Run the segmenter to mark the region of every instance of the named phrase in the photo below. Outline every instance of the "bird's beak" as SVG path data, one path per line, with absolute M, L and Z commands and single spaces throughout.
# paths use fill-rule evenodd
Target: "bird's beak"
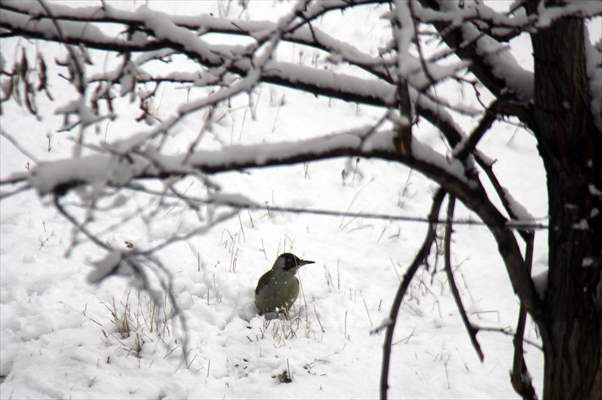
M 299 267 L 307 264 L 311 264 L 315 262 L 313 261 L 303 260 L 299 260 L 298 267 L 299 265 Z

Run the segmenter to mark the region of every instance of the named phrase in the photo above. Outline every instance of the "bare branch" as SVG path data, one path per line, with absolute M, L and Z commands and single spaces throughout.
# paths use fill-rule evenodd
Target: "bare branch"
M 531 376 L 526 365 L 524 358 L 523 344 L 527 313 L 526 308 L 521 304 L 519 312 L 519 316 L 515 335 L 513 340 L 514 348 L 513 365 L 511 375 L 511 382 L 514 389 L 524 400 L 537 400 L 537 396 L 533 386 Z M 525 266 L 530 273 L 532 265 L 534 240 L 534 234 L 532 233 L 526 237 Z
M 445 190 L 439 188 L 434 196 L 429 215 L 430 222 L 424 241 L 405 274 L 398 288 L 391 308 L 386 326 L 385 340 L 383 346 L 383 355 L 381 371 L 380 388 L 380 400 L 386 400 L 388 396 L 388 379 L 390 364 L 390 360 L 392 348 L 393 336 L 398 314 L 405 294 L 413 278 L 419 267 L 425 263 L 433 243 L 436 237 L 436 223 L 441 205 L 446 194 Z
M 453 297 L 461 316 L 461 318 L 466 329 L 472 344 L 481 362 L 485 359 L 480 345 L 476 336 L 478 329 L 471 324 L 467 314 L 454 278 L 451 263 L 451 248 L 452 222 L 454 213 L 455 201 L 454 196 L 449 196 L 448 200 L 447 219 L 445 227 L 445 239 L 444 243 L 445 259 L 445 270 Z
M 464 163 L 469 154 L 473 152 L 480 140 L 489 129 L 497 117 L 497 110 L 499 107 L 499 100 L 495 100 L 488 108 L 477 126 L 469 136 L 455 147 L 453 153 L 454 156 Z
M 399 153 L 404 154 L 411 153 L 412 133 L 412 106 L 410 100 L 408 77 L 409 47 L 412 40 L 412 36 L 414 32 L 413 28 L 414 24 L 410 17 L 405 0 L 395 2 L 395 17 L 391 19 L 392 30 L 397 52 L 397 96 L 399 103 L 399 110 L 403 120 L 398 125 L 398 133 L 395 139 L 396 145 Z

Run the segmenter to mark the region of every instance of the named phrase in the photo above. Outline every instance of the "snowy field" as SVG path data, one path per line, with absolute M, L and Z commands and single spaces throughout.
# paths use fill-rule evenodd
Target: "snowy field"
M 104 256 L 92 243 L 81 243 L 68 255 L 72 228 L 45 199 L 30 191 L 0 202 L 0 399 L 203 398 L 378 398 L 383 335 L 369 333 L 387 317 L 399 281 L 423 241 L 426 225 L 422 223 L 270 212 L 269 206 L 286 206 L 426 217 L 436 185 L 401 165 L 372 160 L 334 159 L 315 163 L 215 175 L 224 193 L 239 193 L 269 207 L 263 211 L 243 211 L 206 233 L 166 247 L 158 254 L 173 274 L 177 301 L 187 322 L 189 361 L 182 361 L 183 328 L 175 324 L 126 278 L 113 277 L 96 287 L 86 281 L 92 262 Z M 512 337 L 496 332 L 478 333 L 486 359 L 482 364 L 470 344 L 442 270 L 443 260 L 429 259 L 438 271 L 420 271 L 401 309 L 395 334 L 390 379 L 391 398 L 422 399 L 486 399 L 517 398 L 508 379 L 512 361 Z M 384 111 L 264 84 L 256 93 L 252 112 L 242 95 L 220 109 L 219 123 L 203 145 L 207 148 L 239 143 L 257 143 L 300 139 L 375 122 Z M 452 262 L 470 318 L 481 326 L 514 328 L 519 307 L 493 239 L 483 226 L 455 226 Z M 516 199 L 538 218 L 547 216 L 545 176 L 532 136 L 512 125 L 497 122 L 478 147 L 497 161 L 494 168 Z M 149 197 L 127 193 L 127 206 L 106 213 L 95 227 L 109 229 L 105 239 L 115 245 L 145 248 L 198 223 L 197 216 L 179 201 L 163 206 L 151 222 L 126 221 L 126 215 L 137 208 L 156 206 Z M 51 80 L 52 92 L 59 99 L 54 104 L 40 96 L 43 120 L 37 121 L 13 102 L 3 104 L 2 127 L 17 136 L 38 159 L 55 159 L 70 156 L 73 134 L 55 131 L 62 119 L 52 109 L 73 99 L 73 89 L 59 79 Z M 315 262 L 298 273 L 303 288 L 289 320 L 266 321 L 254 312 L 254 291 L 257 280 L 284 250 Z M 383 41 L 387 26 L 372 6 L 339 18 L 320 20 L 318 26 L 362 49 Z M 242 18 L 274 20 L 292 5 L 260 0 L 243 13 L 234 2 L 227 11 L 225 2 L 152 2 L 151 6 L 175 14 L 189 15 L 208 12 Z M 142 129 L 134 124 L 135 111 L 125 98 L 117 101 L 119 118 L 86 132 L 99 142 L 116 140 Z M 0 137 L 0 177 L 26 170 L 32 161 Z M 37 47 L 48 55 L 64 56 L 65 50 L 53 44 L 2 39 L 2 56 L 11 64 L 21 44 L 34 56 Z M 188 118 L 176 128 L 169 144 L 171 151 L 182 151 L 198 130 L 199 119 Z M 165 87 L 154 107 L 159 117 L 166 117 L 190 92 Z M 289 44 L 279 49 L 279 58 L 319 66 L 321 54 Z M 543 361 L 539 350 L 526 344 L 526 361 L 540 391 Z M 436 129 L 423 121 L 415 130 L 417 137 L 445 152 Z M 534 273 L 546 266 L 545 231 L 537 232 Z M 101 72 L 112 63 L 93 51 L 88 73 Z M 530 54 L 526 39 L 516 40 L 516 60 L 526 63 Z M 465 104 L 478 104 L 452 84 L 443 87 Z M 190 194 L 203 193 L 198 182 L 191 180 L 183 186 Z M 529 321 L 525 337 L 538 343 L 537 333 Z M 144 2 L 123 1 L 120 6 L 134 8 Z M 472 122 L 459 118 L 457 123 L 468 131 Z M 457 218 L 471 217 L 463 207 L 458 207 Z M 192 67 L 182 60 L 183 69 Z

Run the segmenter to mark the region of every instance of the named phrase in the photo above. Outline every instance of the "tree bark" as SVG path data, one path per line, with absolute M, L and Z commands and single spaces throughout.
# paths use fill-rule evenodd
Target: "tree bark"
M 563 18 L 531 35 L 534 57 L 535 81 L 533 110 L 534 120 L 530 126 L 537 137 L 539 150 L 546 170 L 549 207 L 549 260 L 548 283 L 544 301 L 544 318 L 538 324 L 542 335 L 544 351 L 544 399 L 602 399 L 602 193 L 602 132 L 595 126 L 591 109 L 591 95 L 586 70 L 584 21 L 577 18 Z M 538 0 L 529 2 L 529 12 L 536 12 Z M 549 1 L 547 6 L 557 2 Z

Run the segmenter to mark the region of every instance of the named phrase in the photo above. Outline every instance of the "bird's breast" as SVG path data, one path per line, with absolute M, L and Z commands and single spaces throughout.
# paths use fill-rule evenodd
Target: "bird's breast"
M 293 275 L 284 271 L 271 274 L 263 286 L 256 291 L 256 305 L 260 313 L 264 313 L 278 310 L 287 310 L 293 304 L 297 297 L 299 292 L 299 280 Z

